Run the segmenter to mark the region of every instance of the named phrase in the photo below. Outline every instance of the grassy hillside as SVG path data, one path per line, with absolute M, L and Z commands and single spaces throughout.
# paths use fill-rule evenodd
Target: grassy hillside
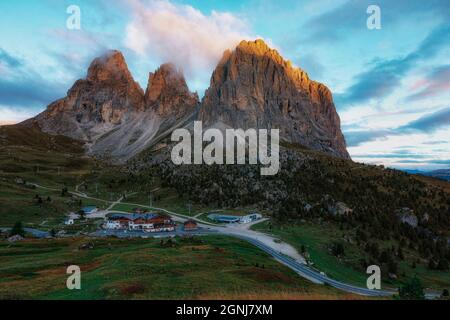
M 11 245 L 0 241 L 0 299 L 10 298 L 19 299 L 176 299 L 254 298 L 258 298 L 317 299 L 356 298 L 325 286 L 314 285 L 296 275 L 293 271 L 281 265 L 256 248 L 244 242 L 228 237 L 209 236 L 200 238 L 184 239 L 177 239 L 171 244 L 157 240 L 82 239 L 40 240 L 32 240 Z M 66 267 L 73 264 L 79 265 L 82 273 L 82 290 L 69 291 L 66 287 Z M 79 250 L 79 245 L 92 241 L 95 247 L 90 250 Z
M 253 226 L 252 229 L 271 234 L 291 244 L 306 256 L 313 267 L 324 272 L 330 277 L 360 286 L 365 286 L 367 278 L 366 271 L 367 265 L 378 264 L 382 269 L 382 279 L 383 287 L 397 288 L 416 275 L 420 279 L 425 287 L 441 292 L 450 288 L 450 273 L 442 270 L 428 270 L 428 260 L 423 258 L 414 250 L 407 246 L 403 248 L 396 240 L 376 241 L 380 251 L 389 252 L 393 246 L 397 251 L 400 246 L 402 249 L 402 257 L 395 257 L 397 267 L 395 279 L 389 277 L 389 266 L 387 262 L 381 262 L 373 257 L 373 255 L 357 242 L 352 240 L 355 234 L 352 230 L 342 229 L 337 225 L 326 221 L 316 220 L 314 221 L 305 221 L 292 225 L 281 224 L 270 222 L 264 222 Z M 343 247 L 343 253 L 339 255 L 334 254 L 332 249 L 334 243 L 341 243 Z
M 48 135 L 35 128 L 17 125 L 0 127 L 0 203 L 0 227 L 10 226 L 17 221 L 23 221 L 26 226 L 32 226 L 44 223 L 45 226 L 51 226 L 61 222 L 68 211 L 77 211 L 82 204 L 79 200 L 68 195 L 62 196 L 62 190 L 65 186 L 72 191 L 85 175 L 90 174 L 100 168 L 96 162 L 84 156 L 84 150 L 81 143 L 65 137 Z M 37 183 L 50 189 L 37 189 L 31 183 Z

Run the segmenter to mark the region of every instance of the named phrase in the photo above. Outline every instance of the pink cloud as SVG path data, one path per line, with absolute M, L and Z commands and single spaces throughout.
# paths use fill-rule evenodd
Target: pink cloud
M 210 15 L 205 15 L 198 10 L 188 5 L 177 5 L 165 0 L 152 0 L 148 1 L 132 0 L 131 3 L 133 18 L 126 28 L 126 34 L 125 45 L 140 55 L 150 57 L 161 63 L 166 62 L 173 62 L 191 76 L 199 72 L 212 71 L 226 49 L 233 48 L 242 40 L 251 38 L 246 22 L 231 13 L 212 11 Z
M 419 100 L 439 95 L 446 92 L 450 89 L 450 66 L 445 65 L 437 68 L 425 79 L 422 79 L 418 81 L 413 85 L 412 89 L 420 90 L 407 98 L 408 101 Z

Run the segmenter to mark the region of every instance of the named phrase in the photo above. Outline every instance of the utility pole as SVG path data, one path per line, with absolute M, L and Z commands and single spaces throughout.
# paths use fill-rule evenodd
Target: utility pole
M 188 202 L 187 207 L 188 205 L 189 215 L 190 217 L 191 215 L 191 206 L 192 206 L 190 202 Z
M 149 201 L 150 207 L 153 207 L 153 198 L 151 193 L 149 193 Z

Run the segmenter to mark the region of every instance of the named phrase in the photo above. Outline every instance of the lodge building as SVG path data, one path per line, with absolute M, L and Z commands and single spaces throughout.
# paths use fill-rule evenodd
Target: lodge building
M 141 230 L 145 232 L 167 232 L 175 230 L 175 224 L 170 217 L 152 213 L 147 213 L 143 214 L 139 213 L 131 214 L 115 213 L 109 215 L 106 219 L 104 226 L 106 229 L 115 230 L 128 230 L 132 231 Z

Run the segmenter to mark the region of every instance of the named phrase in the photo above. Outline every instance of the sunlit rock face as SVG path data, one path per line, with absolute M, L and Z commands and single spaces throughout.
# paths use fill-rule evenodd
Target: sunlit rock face
M 177 69 L 175 65 L 168 63 L 166 63 L 153 73 L 149 74 L 148 84 L 145 95 L 145 102 L 146 108 L 154 110 L 158 115 L 164 118 L 173 118 L 174 120 L 179 119 L 194 111 L 194 110 L 199 104 L 199 99 L 197 93 L 190 92 L 184 77 L 181 71 Z
M 301 69 L 293 67 L 290 62 L 283 59 L 277 51 L 270 48 L 261 40 L 251 42 L 242 41 L 234 51 L 226 51 L 212 75 L 210 86 L 205 95 L 199 116 L 206 126 L 227 126 L 235 128 L 255 128 L 280 129 L 280 139 L 290 142 L 300 143 L 313 149 L 323 151 L 338 157 L 349 158 L 344 138 L 340 128 L 340 120 L 335 108 L 330 90 L 324 85 L 309 79 L 308 75 Z

